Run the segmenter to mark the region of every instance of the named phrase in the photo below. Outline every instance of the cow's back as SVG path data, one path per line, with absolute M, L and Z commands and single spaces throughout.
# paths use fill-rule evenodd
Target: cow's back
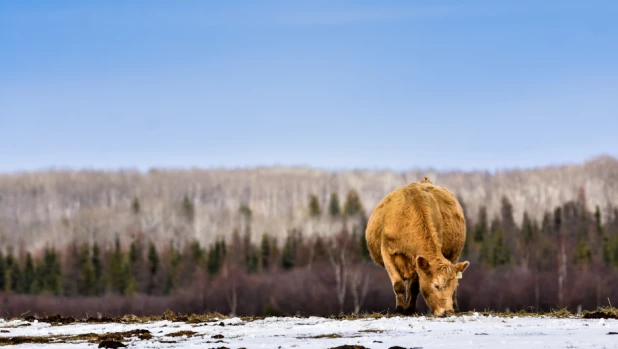
M 418 183 L 411 183 L 396 189 L 383 198 L 373 211 L 368 222 L 366 233 L 368 249 L 373 260 L 380 265 L 384 266 L 381 254 L 382 244 L 384 240 L 390 253 L 402 253 L 411 257 L 415 255 L 414 251 L 420 244 L 420 240 L 425 238 L 420 231 L 409 227 L 419 226 L 419 220 L 431 220 L 442 246 L 442 253 L 449 259 L 457 259 L 462 250 L 465 239 L 465 223 L 461 207 L 454 196 L 444 188 L 434 185 L 426 179 Z
M 430 193 L 437 204 L 439 208 L 441 221 L 440 224 L 440 232 L 438 235 L 441 240 L 443 255 L 448 259 L 456 260 L 459 256 L 464 246 L 466 235 L 466 223 L 462 207 L 454 195 L 449 191 L 446 188 L 429 183 L 420 184 Z

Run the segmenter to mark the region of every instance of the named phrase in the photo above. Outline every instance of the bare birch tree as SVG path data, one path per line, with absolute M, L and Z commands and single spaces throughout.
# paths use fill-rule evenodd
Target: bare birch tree
M 238 294 L 236 282 L 235 280 L 231 280 L 230 287 L 230 292 L 226 295 L 226 299 L 229 307 L 230 307 L 230 316 L 236 316 L 237 312 L 238 302 Z
M 353 261 L 354 256 L 352 254 L 349 247 L 351 241 L 349 233 L 345 224 L 344 225 L 343 229 L 336 235 L 332 238 L 327 251 L 330 264 L 333 269 L 335 280 L 335 292 L 339 307 L 339 313 L 343 315 L 344 311 L 345 299 L 347 291 L 349 274 L 349 268 Z
M 363 264 L 357 265 L 350 271 L 349 276 L 350 290 L 352 297 L 354 305 L 354 314 L 359 314 L 361 308 L 363 304 L 367 294 L 369 287 L 369 279 L 366 272 L 363 267 Z

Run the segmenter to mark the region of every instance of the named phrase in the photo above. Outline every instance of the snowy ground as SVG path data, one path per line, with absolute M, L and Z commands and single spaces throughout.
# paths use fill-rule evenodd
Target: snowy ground
M 397 317 L 372 319 L 338 320 L 315 317 L 305 318 L 268 318 L 263 320 L 247 321 L 235 318 L 197 324 L 189 324 L 182 322 L 163 321 L 129 324 L 115 323 L 97 324 L 79 323 L 55 326 L 43 322 L 9 321 L 0 320 L 0 343 L 8 344 L 8 338 L 20 336 L 30 337 L 35 336 L 50 339 L 50 343 L 26 343 L 15 346 L 22 348 L 75 348 L 84 347 L 97 348 L 100 341 L 92 343 L 82 340 L 66 340 L 71 336 L 87 334 L 104 334 L 137 330 L 147 330 L 153 338 L 140 340 L 137 336 L 127 337 L 121 342 L 128 347 L 147 348 L 182 347 L 219 348 L 330 348 L 346 345 L 354 345 L 370 348 L 389 348 L 393 347 L 414 348 L 572 348 L 618 348 L 618 335 L 609 334 L 618 331 L 618 320 L 572 318 L 568 319 L 525 317 L 504 318 L 474 314 L 472 315 L 437 319 L 422 317 Z M 193 331 L 192 336 L 172 336 L 179 331 Z

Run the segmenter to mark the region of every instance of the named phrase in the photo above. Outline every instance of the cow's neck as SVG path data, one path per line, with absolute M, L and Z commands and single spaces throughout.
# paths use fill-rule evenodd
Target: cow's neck
M 428 257 L 426 258 L 436 259 L 436 258 L 440 259 L 444 258 L 444 257 L 439 246 L 430 242 L 426 242 L 423 247 L 419 254 Z
M 439 259 L 443 259 L 444 257 L 442 253 L 442 247 L 440 242 L 434 229 L 427 229 L 425 233 L 425 237 L 423 240 L 424 242 L 422 247 L 422 251 L 420 251 L 422 255 L 432 259 L 438 258 Z

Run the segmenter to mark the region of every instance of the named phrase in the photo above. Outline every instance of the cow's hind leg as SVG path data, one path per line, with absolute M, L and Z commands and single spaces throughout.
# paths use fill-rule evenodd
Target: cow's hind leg
M 393 260 L 393 256 L 386 253 L 382 253 L 382 256 L 384 263 L 385 268 L 388 274 L 392 284 L 393 290 L 395 294 L 396 300 L 396 307 L 395 312 L 397 313 L 404 314 L 405 300 L 405 296 L 406 288 L 402 277 Z

